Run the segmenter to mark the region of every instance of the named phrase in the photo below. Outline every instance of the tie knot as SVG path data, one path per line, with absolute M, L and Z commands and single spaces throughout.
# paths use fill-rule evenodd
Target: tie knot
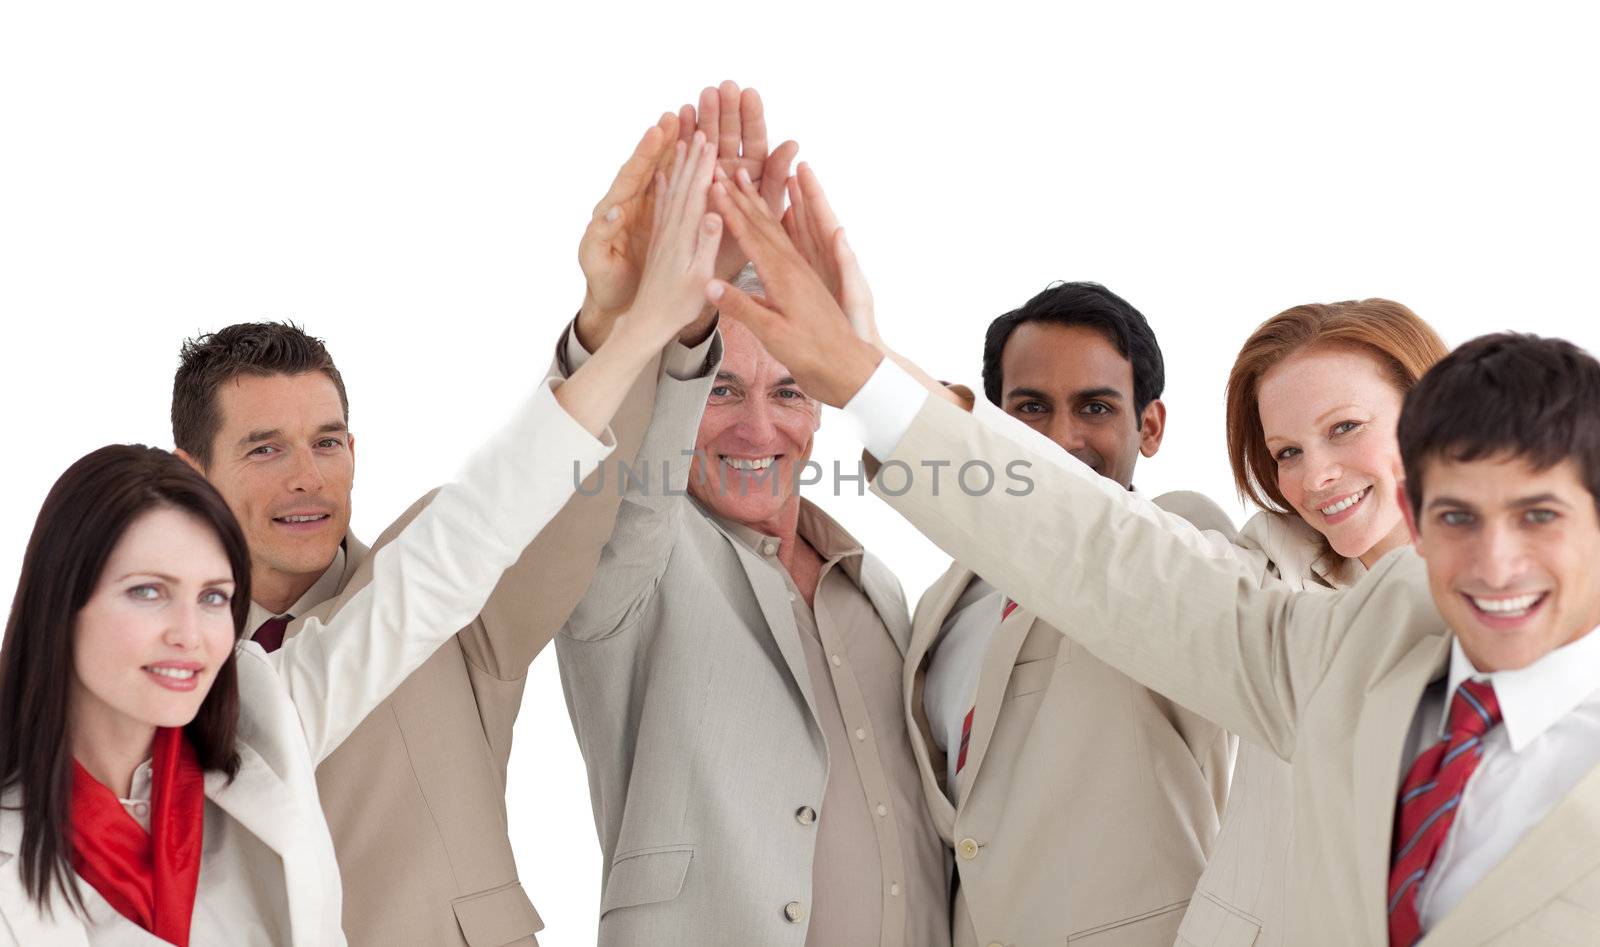
M 1481 737 L 1490 729 L 1501 721 L 1501 711 L 1491 683 L 1466 680 L 1457 689 L 1450 708 L 1449 729 L 1452 735 L 1460 733 Z
M 263 622 L 251 637 L 269 653 L 276 651 L 282 645 L 287 627 L 292 617 L 287 615 L 269 619 Z

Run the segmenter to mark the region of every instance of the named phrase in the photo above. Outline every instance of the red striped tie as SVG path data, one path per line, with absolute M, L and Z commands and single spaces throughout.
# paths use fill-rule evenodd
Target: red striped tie
M 1389 884 L 1389 927 L 1391 947 L 1410 947 L 1422 934 L 1417 902 L 1424 879 L 1449 832 L 1463 792 L 1482 755 L 1482 739 L 1501 719 L 1501 712 L 1491 684 L 1468 680 L 1458 687 L 1449 709 L 1448 734 L 1415 761 L 1404 783 L 1398 801 L 1392 847 L 1393 860 Z
M 975 704 L 965 717 L 963 722 L 956 771 L 960 772 L 966 761 L 975 711 Z M 1017 603 L 1006 598 L 1002 613 L 1002 623 L 1008 618 L 1017 607 Z
M 252 639 L 261 645 L 263 649 L 269 653 L 276 651 L 281 646 L 285 636 L 285 630 L 292 617 L 288 615 L 269 619 L 263 622 L 253 635 Z

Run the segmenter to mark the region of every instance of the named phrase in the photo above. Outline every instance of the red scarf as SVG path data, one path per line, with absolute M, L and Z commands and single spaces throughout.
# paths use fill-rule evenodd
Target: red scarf
M 151 831 L 147 834 L 110 789 L 98 782 L 76 760 L 70 801 L 72 858 L 75 871 L 121 914 L 159 938 L 180 947 L 187 947 L 201 861 L 204 814 L 204 775 L 193 749 L 178 728 L 159 728 L 154 741 L 152 768 Z

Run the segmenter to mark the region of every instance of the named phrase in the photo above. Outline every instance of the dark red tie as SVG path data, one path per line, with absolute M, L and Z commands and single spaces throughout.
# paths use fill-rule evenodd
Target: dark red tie
M 965 765 L 975 713 L 975 704 L 965 717 L 963 722 L 956 770 L 958 774 Z M 1008 618 L 1017 607 L 1017 603 L 1006 598 L 1002 612 L 1002 623 Z
M 1491 684 L 1468 680 L 1459 685 L 1449 709 L 1448 735 L 1416 759 L 1404 783 L 1398 800 L 1392 847 L 1393 858 L 1389 886 L 1389 927 L 1391 947 L 1410 947 L 1422 936 L 1417 900 L 1422 884 L 1451 826 L 1465 786 L 1482 757 L 1484 735 L 1501 720 L 1501 712 Z
M 279 617 L 274 617 L 262 623 L 251 638 L 269 653 L 276 651 L 282 645 L 288 623 L 292 620 L 292 616 L 286 615 Z

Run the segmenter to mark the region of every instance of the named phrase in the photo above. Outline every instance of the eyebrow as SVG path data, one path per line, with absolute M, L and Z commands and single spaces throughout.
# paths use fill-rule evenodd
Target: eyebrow
M 1029 387 L 1016 387 L 1006 393 L 1007 400 L 1019 397 L 1025 397 L 1043 401 L 1054 401 L 1053 396 L 1042 390 Z
M 1117 389 L 1109 387 L 1100 387 L 1079 390 L 1073 393 L 1072 400 L 1084 400 L 1103 399 L 1120 401 L 1125 399 L 1124 394 Z
M 1352 403 L 1334 407 L 1318 416 L 1315 422 L 1319 426 L 1327 423 L 1333 416 L 1351 412 L 1365 415 L 1371 413 L 1370 409 Z
M 125 574 L 114 581 L 118 583 L 134 577 L 144 577 L 155 578 L 173 584 L 181 584 L 182 580 L 168 574 L 153 572 L 135 571 Z M 225 578 L 215 578 L 205 581 L 204 585 L 234 584 L 234 578 L 230 576 Z
M 797 380 L 791 375 L 787 375 L 771 384 L 771 387 L 775 388 L 780 387 L 797 386 Z
M 240 446 L 247 446 L 284 437 L 284 432 L 282 428 L 258 430 L 249 433 L 238 442 Z M 329 421 L 316 428 L 315 434 L 338 433 L 347 433 L 348 429 L 345 421 Z
M 1569 503 L 1552 493 L 1547 492 L 1538 494 L 1516 498 L 1506 505 L 1515 508 L 1523 508 L 1541 505 L 1552 504 L 1568 507 Z M 1458 507 L 1471 509 L 1475 508 L 1475 504 L 1450 496 L 1441 496 L 1433 499 L 1427 504 L 1427 508 L 1431 510 L 1440 507 Z

